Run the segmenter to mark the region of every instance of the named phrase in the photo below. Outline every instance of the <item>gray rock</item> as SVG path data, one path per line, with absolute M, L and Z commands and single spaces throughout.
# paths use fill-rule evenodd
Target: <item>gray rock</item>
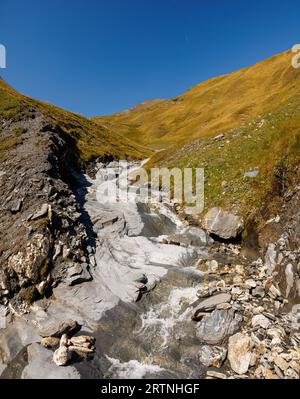
M 85 282 L 93 280 L 92 279 L 91 275 L 88 269 L 88 267 L 86 263 L 82 263 L 84 264 L 76 264 L 73 266 L 68 268 L 66 280 L 69 286 L 70 286 L 78 284 Z
M 265 295 L 265 290 L 263 286 L 258 286 L 252 290 L 251 294 L 255 297 L 264 297 Z
M 204 230 L 196 227 L 188 227 L 188 228 L 184 230 L 183 234 L 189 238 L 190 240 L 190 244 L 194 246 L 203 246 L 214 243 L 213 242 L 213 241 L 207 234 Z
M 253 316 L 253 317 L 251 321 L 252 327 L 260 327 L 266 329 L 270 326 L 271 323 L 269 319 L 263 315 L 261 314 L 260 314 Z
M 206 311 L 209 311 L 215 309 L 216 306 L 222 303 L 226 303 L 230 302 L 231 298 L 231 295 L 227 293 L 221 293 L 208 298 L 203 300 L 199 305 L 199 306 L 194 315 L 194 319 L 198 312 Z
M 244 177 L 254 178 L 258 176 L 259 172 L 259 170 L 255 169 L 257 170 L 254 170 L 248 171 L 244 173 Z
M 222 208 L 215 207 L 210 209 L 204 217 L 203 226 L 210 234 L 213 234 L 223 239 L 231 239 L 236 237 L 243 231 L 244 227 L 244 223 L 242 218 L 223 210 Z
M 240 315 L 236 314 L 233 309 L 225 310 L 220 310 L 216 309 L 210 314 L 203 317 L 201 321 L 198 325 L 196 329 L 196 336 L 201 342 L 205 342 L 209 344 L 216 344 L 222 341 L 226 336 L 234 334 L 239 328 L 242 318 Z
M 6 316 L 8 312 L 7 308 L 4 306 L 0 304 L 0 330 L 5 328 L 6 326 Z
M 22 379 L 80 379 L 80 375 L 78 371 L 73 367 L 69 366 L 63 367 L 58 367 L 54 364 L 52 359 L 53 355 L 52 351 L 45 348 L 40 345 L 35 343 L 31 345 L 27 348 L 28 356 L 28 365 L 24 369 L 22 375 Z
M 217 346 L 213 346 L 205 345 L 203 346 L 202 346 L 198 354 L 199 361 L 205 366 L 209 367 L 213 367 L 220 368 L 224 361 L 226 357 L 227 353 L 227 349 L 223 347 Z
M 250 337 L 246 335 L 241 333 L 237 333 L 229 338 L 228 349 L 228 358 L 231 367 L 236 373 L 241 375 L 247 372 L 250 364 L 251 356 L 250 345 L 251 347 L 251 341 Z
M 48 210 L 49 208 L 48 204 L 43 204 L 40 210 L 41 211 L 36 212 L 31 218 L 31 220 L 35 220 L 43 217 L 47 215 L 48 214 Z
M 12 205 L 10 209 L 12 213 L 16 213 L 20 211 L 22 206 L 23 200 L 21 199 L 16 199 Z
M 76 331 L 79 327 L 78 323 L 77 322 L 73 320 L 69 320 L 64 322 L 50 318 L 52 319 L 47 319 L 40 323 L 39 330 L 39 332 L 40 336 L 45 337 L 61 337 L 64 333 L 69 334 Z

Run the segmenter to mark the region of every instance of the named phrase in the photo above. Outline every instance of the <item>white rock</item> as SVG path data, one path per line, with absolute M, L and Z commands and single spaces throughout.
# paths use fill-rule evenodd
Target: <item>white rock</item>
M 210 209 L 204 217 L 203 226 L 210 234 L 214 234 L 221 238 L 225 239 L 229 239 L 237 237 L 242 231 L 244 227 L 244 223 L 242 218 L 233 214 L 223 210 L 222 208 L 215 207 Z
M 258 315 L 253 316 L 252 321 L 251 320 L 252 327 L 258 327 L 258 326 L 263 328 L 266 329 L 271 325 L 270 320 L 263 315 L 262 314 L 258 314 Z
M 251 358 L 251 354 L 250 350 L 251 344 L 251 339 L 246 335 L 241 333 L 237 333 L 229 338 L 228 349 L 228 359 L 230 363 L 231 368 L 238 374 L 245 374 L 248 370 L 250 364 Z
M 292 288 L 293 288 L 294 282 L 294 277 L 293 266 L 290 262 L 286 267 L 285 271 L 286 283 L 286 297 L 288 297 Z
M 63 346 L 61 346 L 54 352 L 53 356 L 53 360 L 57 366 L 65 366 L 68 362 L 70 358 L 69 352 L 67 347 Z

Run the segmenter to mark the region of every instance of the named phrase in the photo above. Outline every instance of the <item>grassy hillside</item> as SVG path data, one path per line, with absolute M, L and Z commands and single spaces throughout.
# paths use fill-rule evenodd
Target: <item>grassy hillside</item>
M 215 135 L 246 123 L 251 120 L 259 114 L 263 114 L 273 109 L 295 94 L 299 88 L 299 70 L 291 68 L 291 52 L 285 52 L 257 64 L 251 67 L 240 70 L 230 74 L 211 79 L 194 87 L 181 96 L 168 100 L 158 100 L 144 103 L 131 110 L 107 117 L 94 118 L 95 121 L 108 126 L 117 126 L 119 133 L 145 145 L 160 149 L 175 143 L 191 141 L 200 137 Z
M 50 104 L 38 101 L 25 96 L 19 93 L 12 88 L 0 78 L 0 121 L 16 120 L 30 117 L 30 109 L 33 108 L 40 111 L 48 118 L 50 123 L 57 125 L 75 144 L 77 151 L 78 149 L 79 162 L 84 163 L 96 157 L 114 156 L 120 158 L 143 158 L 149 155 L 149 151 L 141 146 L 132 143 L 127 137 L 122 137 L 112 129 L 102 124 L 97 124 L 80 115 L 69 112 Z M 1 140 L 0 147 L 0 158 L 3 158 L 9 149 L 20 142 L 20 138 L 21 132 L 15 132 L 11 139 L 5 141 Z
M 104 124 L 109 127 L 117 126 L 120 133 L 152 148 L 162 150 L 154 154 L 147 167 L 160 165 L 172 167 L 204 167 L 206 180 L 205 189 L 205 208 L 218 205 L 241 212 L 248 219 L 257 211 L 264 212 L 267 204 L 270 210 L 263 216 L 268 217 L 276 208 L 284 191 L 299 178 L 300 146 L 300 70 L 291 67 L 292 52 L 285 52 L 252 66 L 230 74 L 212 79 L 198 85 L 179 97 L 169 100 L 159 100 L 141 105 L 129 111 L 107 117 L 93 118 L 96 122 Z M 254 178 L 244 174 L 257 169 L 258 173 Z M 219 140 L 213 139 L 220 134 L 225 136 Z

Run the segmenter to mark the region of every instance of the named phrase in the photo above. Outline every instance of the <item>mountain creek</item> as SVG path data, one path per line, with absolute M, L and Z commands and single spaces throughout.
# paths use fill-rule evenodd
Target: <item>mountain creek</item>
M 89 249 L 90 263 L 86 269 L 70 268 L 64 281 L 53 287 L 52 296 L 37 301 L 22 312 L 9 305 L 1 308 L 0 341 L 0 371 L 2 378 L 234 378 L 299 378 L 300 353 L 299 314 L 299 279 L 293 265 L 299 265 L 299 249 L 287 249 L 288 238 L 281 237 L 281 242 L 272 244 L 263 258 L 247 259 L 243 254 L 239 243 L 214 241 L 205 230 L 189 224 L 178 215 L 173 205 L 165 202 L 141 203 L 122 201 L 122 185 L 119 201 L 112 201 L 109 196 L 116 181 L 103 179 L 103 165 L 99 165 L 94 180 L 86 175 L 75 175 L 80 184 L 75 197 L 82 207 L 82 217 L 91 232 Z M 284 281 L 281 287 L 276 281 L 276 264 L 284 265 Z M 126 173 L 136 172 L 143 163 L 131 162 Z M 61 362 L 61 357 L 52 353 L 62 348 L 67 360 Z M 136 184 L 132 181 L 128 191 L 136 192 Z M 117 162 L 110 162 L 109 168 L 117 168 Z M 123 170 L 116 180 L 121 181 Z M 75 355 L 69 356 L 72 348 Z

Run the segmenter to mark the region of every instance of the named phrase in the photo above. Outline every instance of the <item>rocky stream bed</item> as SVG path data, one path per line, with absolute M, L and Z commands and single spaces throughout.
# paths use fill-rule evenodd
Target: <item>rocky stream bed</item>
M 77 175 L 78 186 L 75 197 L 81 205 L 81 216 L 90 230 L 88 261 L 70 265 L 61 281 L 53 286 L 51 296 L 42 298 L 30 306 L 17 307 L 10 302 L 0 305 L 0 378 L 138 378 L 299 378 L 300 356 L 300 316 L 299 241 L 290 241 L 299 226 L 299 213 L 295 212 L 288 222 L 291 230 L 285 229 L 277 240 L 269 245 L 266 252 L 250 258 L 244 257 L 240 244 L 215 242 L 206 231 L 190 225 L 176 213 L 175 207 L 162 203 L 148 205 L 124 202 L 99 201 L 99 189 L 111 185 L 114 181 L 104 181 L 100 170 L 94 179 Z M 141 165 L 132 162 L 129 172 L 135 171 Z M 299 187 L 293 194 L 293 201 L 299 201 Z M 279 223 L 277 219 L 269 221 L 269 225 Z M 112 162 L 110 168 L 117 167 Z

